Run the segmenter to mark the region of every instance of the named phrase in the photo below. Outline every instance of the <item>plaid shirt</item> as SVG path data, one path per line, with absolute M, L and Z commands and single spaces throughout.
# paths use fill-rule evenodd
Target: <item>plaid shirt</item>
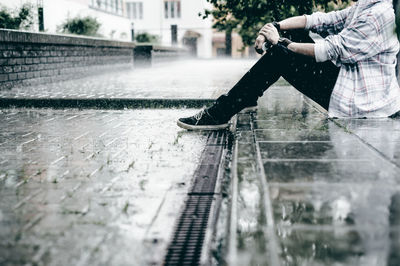
M 324 40 L 316 43 L 314 49 L 317 62 L 331 61 L 341 69 L 330 100 L 329 113 L 330 117 L 387 117 L 400 110 L 400 89 L 397 81 L 395 68 L 397 60 L 396 56 L 399 50 L 399 43 L 395 34 L 395 17 L 392 5 L 392 0 L 359 0 L 356 4 L 343 10 L 326 13 L 317 12 L 306 16 L 307 20 L 306 28 L 322 36 Z

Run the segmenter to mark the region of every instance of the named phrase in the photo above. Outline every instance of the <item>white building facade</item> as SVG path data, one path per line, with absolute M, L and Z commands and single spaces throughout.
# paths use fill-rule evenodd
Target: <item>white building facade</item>
M 136 33 L 146 32 L 158 36 L 162 45 L 173 45 L 172 40 L 171 25 L 177 25 L 177 40 L 179 46 L 188 46 L 199 58 L 210 58 L 212 55 L 212 19 L 210 18 L 204 20 L 197 14 L 203 13 L 205 8 L 210 8 L 210 5 L 204 0 L 147 0 L 141 1 L 131 0 L 127 0 L 127 5 L 133 7 L 129 10 L 136 10 L 137 14 L 133 17 L 134 28 Z M 135 5 L 136 9 L 133 8 Z
M 106 38 L 129 41 L 131 40 L 131 30 L 134 29 L 135 34 L 146 32 L 157 36 L 161 45 L 176 45 L 181 47 L 186 46 L 191 50 L 193 54 L 201 58 L 208 58 L 212 57 L 212 19 L 210 18 L 203 20 L 198 14 L 211 6 L 204 0 L 94 0 L 1 0 L 0 4 L 10 8 L 16 8 L 25 3 L 31 3 L 35 8 L 39 4 L 43 6 L 44 14 L 44 23 L 45 31 L 51 33 L 56 33 L 60 25 L 68 18 L 72 18 L 78 16 L 91 16 L 96 18 L 102 24 L 99 33 Z M 173 44 L 171 28 L 172 25 L 176 25 L 177 33 L 177 43 Z M 38 26 L 33 29 L 37 30 Z

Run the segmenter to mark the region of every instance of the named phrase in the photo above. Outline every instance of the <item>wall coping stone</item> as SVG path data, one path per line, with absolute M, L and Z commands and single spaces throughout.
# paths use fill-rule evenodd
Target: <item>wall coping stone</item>
M 171 51 L 182 52 L 186 52 L 189 50 L 186 48 L 179 47 L 173 46 L 164 46 L 156 44 L 148 43 L 136 43 L 136 47 L 147 48 L 154 51 Z
M 118 41 L 92 37 L 85 36 L 81 36 L 62 34 L 58 34 L 40 33 L 24 31 L 16 30 L 4 29 L 0 29 L 0 42 L 25 43 L 41 44 L 45 44 L 68 45 L 74 46 L 75 45 L 85 46 L 104 47 L 121 47 L 132 48 L 136 47 L 136 44 L 132 42 Z

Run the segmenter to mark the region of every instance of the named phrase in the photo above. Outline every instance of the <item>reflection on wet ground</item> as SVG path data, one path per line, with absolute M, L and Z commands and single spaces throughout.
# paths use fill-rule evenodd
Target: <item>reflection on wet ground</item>
M 26 87 L 14 88 L 12 90 L 0 91 L 0 97 L 33 98 L 215 98 L 228 89 L 233 86 L 238 79 L 254 62 L 254 60 L 186 60 L 169 63 L 161 63 L 154 66 L 150 69 L 134 69 L 106 74 L 99 76 L 91 76 L 77 80 L 58 82 L 44 85 L 32 86 L 27 91 Z
M 362 141 L 378 151 L 382 155 L 395 164 L 400 168 L 400 119 L 382 118 L 378 119 L 338 119 L 336 122 L 361 139 Z
M 118 265 L 141 265 L 160 262 L 172 231 L 174 223 L 200 158 L 207 137 L 204 133 L 183 131 L 176 127 L 175 121 L 178 116 L 192 114 L 196 110 L 128 110 L 122 111 L 9 109 L 0 111 L 0 166 L 0 265 Z
M 238 186 L 229 188 L 231 195 L 237 193 L 236 212 L 229 213 L 238 219 L 228 230 L 236 227 L 237 234 L 230 234 L 227 242 L 235 244 L 227 246 L 225 256 L 227 263 L 241 265 L 400 265 L 400 257 L 398 253 L 400 246 L 400 168 L 400 120 L 386 119 L 365 119 L 329 120 L 319 107 L 289 87 L 273 87 L 259 101 L 258 112 L 238 114 L 237 127 L 237 174 L 232 177 L 237 178 Z

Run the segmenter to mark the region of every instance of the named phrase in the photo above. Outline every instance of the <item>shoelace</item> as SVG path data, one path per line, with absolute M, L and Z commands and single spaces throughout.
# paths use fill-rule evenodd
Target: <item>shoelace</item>
M 197 121 L 197 122 L 201 119 L 205 112 L 204 108 L 203 110 L 202 110 L 198 113 L 194 115 L 194 117 Z

